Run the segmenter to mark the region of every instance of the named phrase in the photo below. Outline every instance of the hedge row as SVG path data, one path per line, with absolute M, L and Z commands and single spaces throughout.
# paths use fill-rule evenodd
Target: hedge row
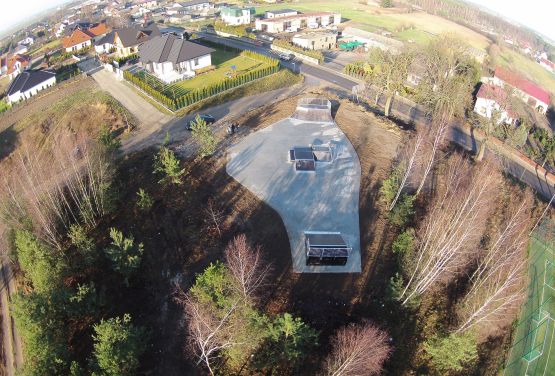
M 211 85 L 206 86 L 202 88 L 193 90 L 175 100 L 175 109 L 179 109 L 200 101 L 207 98 L 233 88 L 272 74 L 277 72 L 279 69 L 279 65 L 267 66 L 255 69 L 230 79 L 224 79 Z
M 279 60 L 251 51 L 242 51 L 241 55 L 264 63 L 265 65 L 232 78 L 225 78 L 213 84 L 197 89 L 192 90 L 183 95 L 173 99 L 165 95 L 146 82 L 142 78 L 127 71 L 124 71 L 124 78 L 150 95 L 168 108 L 175 110 L 182 108 L 222 92 L 272 74 L 279 70 Z
M 363 79 L 367 77 L 368 73 L 368 72 L 365 71 L 363 62 L 357 62 L 353 63 L 350 63 L 344 66 L 344 73 L 348 75 L 359 79 Z
M 250 58 L 270 65 L 271 66 L 278 66 L 279 64 L 279 60 L 259 53 L 248 50 L 245 50 L 240 53 L 241 57 L 242 56 Z
M 138 76 L 134 75 L 128 71 L 124 71 L 124 78 L 148 94 L 170 109 L 175 107 L 175 101 L 166 96 L 148 84 L 142 79 Z
M 235 35 L 241 37 L 246 37 L 249 33 L 246 26 L 243 25 L 235 26 L 225 24 L 223 21 L 216 21 L 214 24 L 214 30 L 219 31 L 226 33 Z
M 323 63 L 324 59 L 324 55 L 323 55 L 322 51 L 305 49 L 295 45 L 292 43 L 285 40 L 279 40 L 277 39 L 273 41 L 273 45 L 287 49 L 293 52 L 299 53 L 304 55 L 310 57 L 314 58 L 318 60 L 319 64 Z

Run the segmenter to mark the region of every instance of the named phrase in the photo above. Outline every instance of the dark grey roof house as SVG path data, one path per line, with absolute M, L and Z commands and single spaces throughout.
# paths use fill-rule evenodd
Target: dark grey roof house
M 153 73 L 165 82 L 172 82 L 183 78 L 187 76 L 194 76 L 196 70 L 207 67 L 211 65 L 211 53 L 215 51 L 214 49 L 183 39 L 171 34 L 154 37 L 139 47 L 139 59 L 146 69 Z
M 38 70 L 34 71 L 30 70 L 21 72 L 11 83 L 6 93 L 9 102 L 14 103 L 23 99 L 27 99 L 36 94 L 40 91 L 55 84 L 56 82 L 56 75 L 54 72 L 46 70 Z
M 167 34 L 167 35 L 156 37 L 141 45 L 139 49 L 140 62 L 146 63 L 157 62 L 155 63 L 171 62 L 177 64 L 196 58 L 207 55 L 215 51 L 214 49 L 195 43 L 183 39 L 171 34 Z
M 142 43 L 144 43 L 155 37 L 160 36 L 161 34 L 156 24 L 152 23 L 146 26 L 138 26 L 126 28 L 118 29 L 114 31 L 115 35 L 120 40 L 122 45 L 124 48 L 136 46 Z

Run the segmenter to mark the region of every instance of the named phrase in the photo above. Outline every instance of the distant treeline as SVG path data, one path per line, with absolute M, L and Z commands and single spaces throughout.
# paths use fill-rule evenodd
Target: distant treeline
M 510 23 L 503 19 L 469 4 L 455 0 L 450 1 L 438 0 L 403 0 L 407 3 L 421 8 L 427 12 L 476 29 L 477 26 L 492 30 L 502 35 L 507 35 L 520 42 L 527 42 L 532 46 L 538 48 L 549 48 L 546 42 L 538 36 L 530 29 L 522 28 Z

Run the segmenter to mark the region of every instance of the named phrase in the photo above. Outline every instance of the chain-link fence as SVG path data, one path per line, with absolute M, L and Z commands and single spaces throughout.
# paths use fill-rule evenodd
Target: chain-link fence
M 527 299 L 522 308 L 517 326 L 514 331 L 514 338 L 504 373 L 505 376 L 544 375 L 555 375 L 555 221 L 544 220 L 532 235 L 529 248 L 529 274 L 530 280 Z

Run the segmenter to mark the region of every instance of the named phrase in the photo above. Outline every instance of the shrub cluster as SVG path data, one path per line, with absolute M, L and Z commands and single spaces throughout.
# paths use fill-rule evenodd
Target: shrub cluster
M 350 63 L 344 66 L 344 73 L 350 76 L 360 79 L 364 79 L 368 76 L 368 72 L 364 69 L 364 63 L 362 62 L 357 62 L 353 63 Z
M 317 59 L 319 64 L 323 64 L 324 58 L 322 51 L 305 49 L 295 45 L 293 43 L 283 40 L 277 40 L 277 39 L 273 41 L 273 45 L 286 49 L 290 50 L 290 51 L 305 55 L 306 56 Z

